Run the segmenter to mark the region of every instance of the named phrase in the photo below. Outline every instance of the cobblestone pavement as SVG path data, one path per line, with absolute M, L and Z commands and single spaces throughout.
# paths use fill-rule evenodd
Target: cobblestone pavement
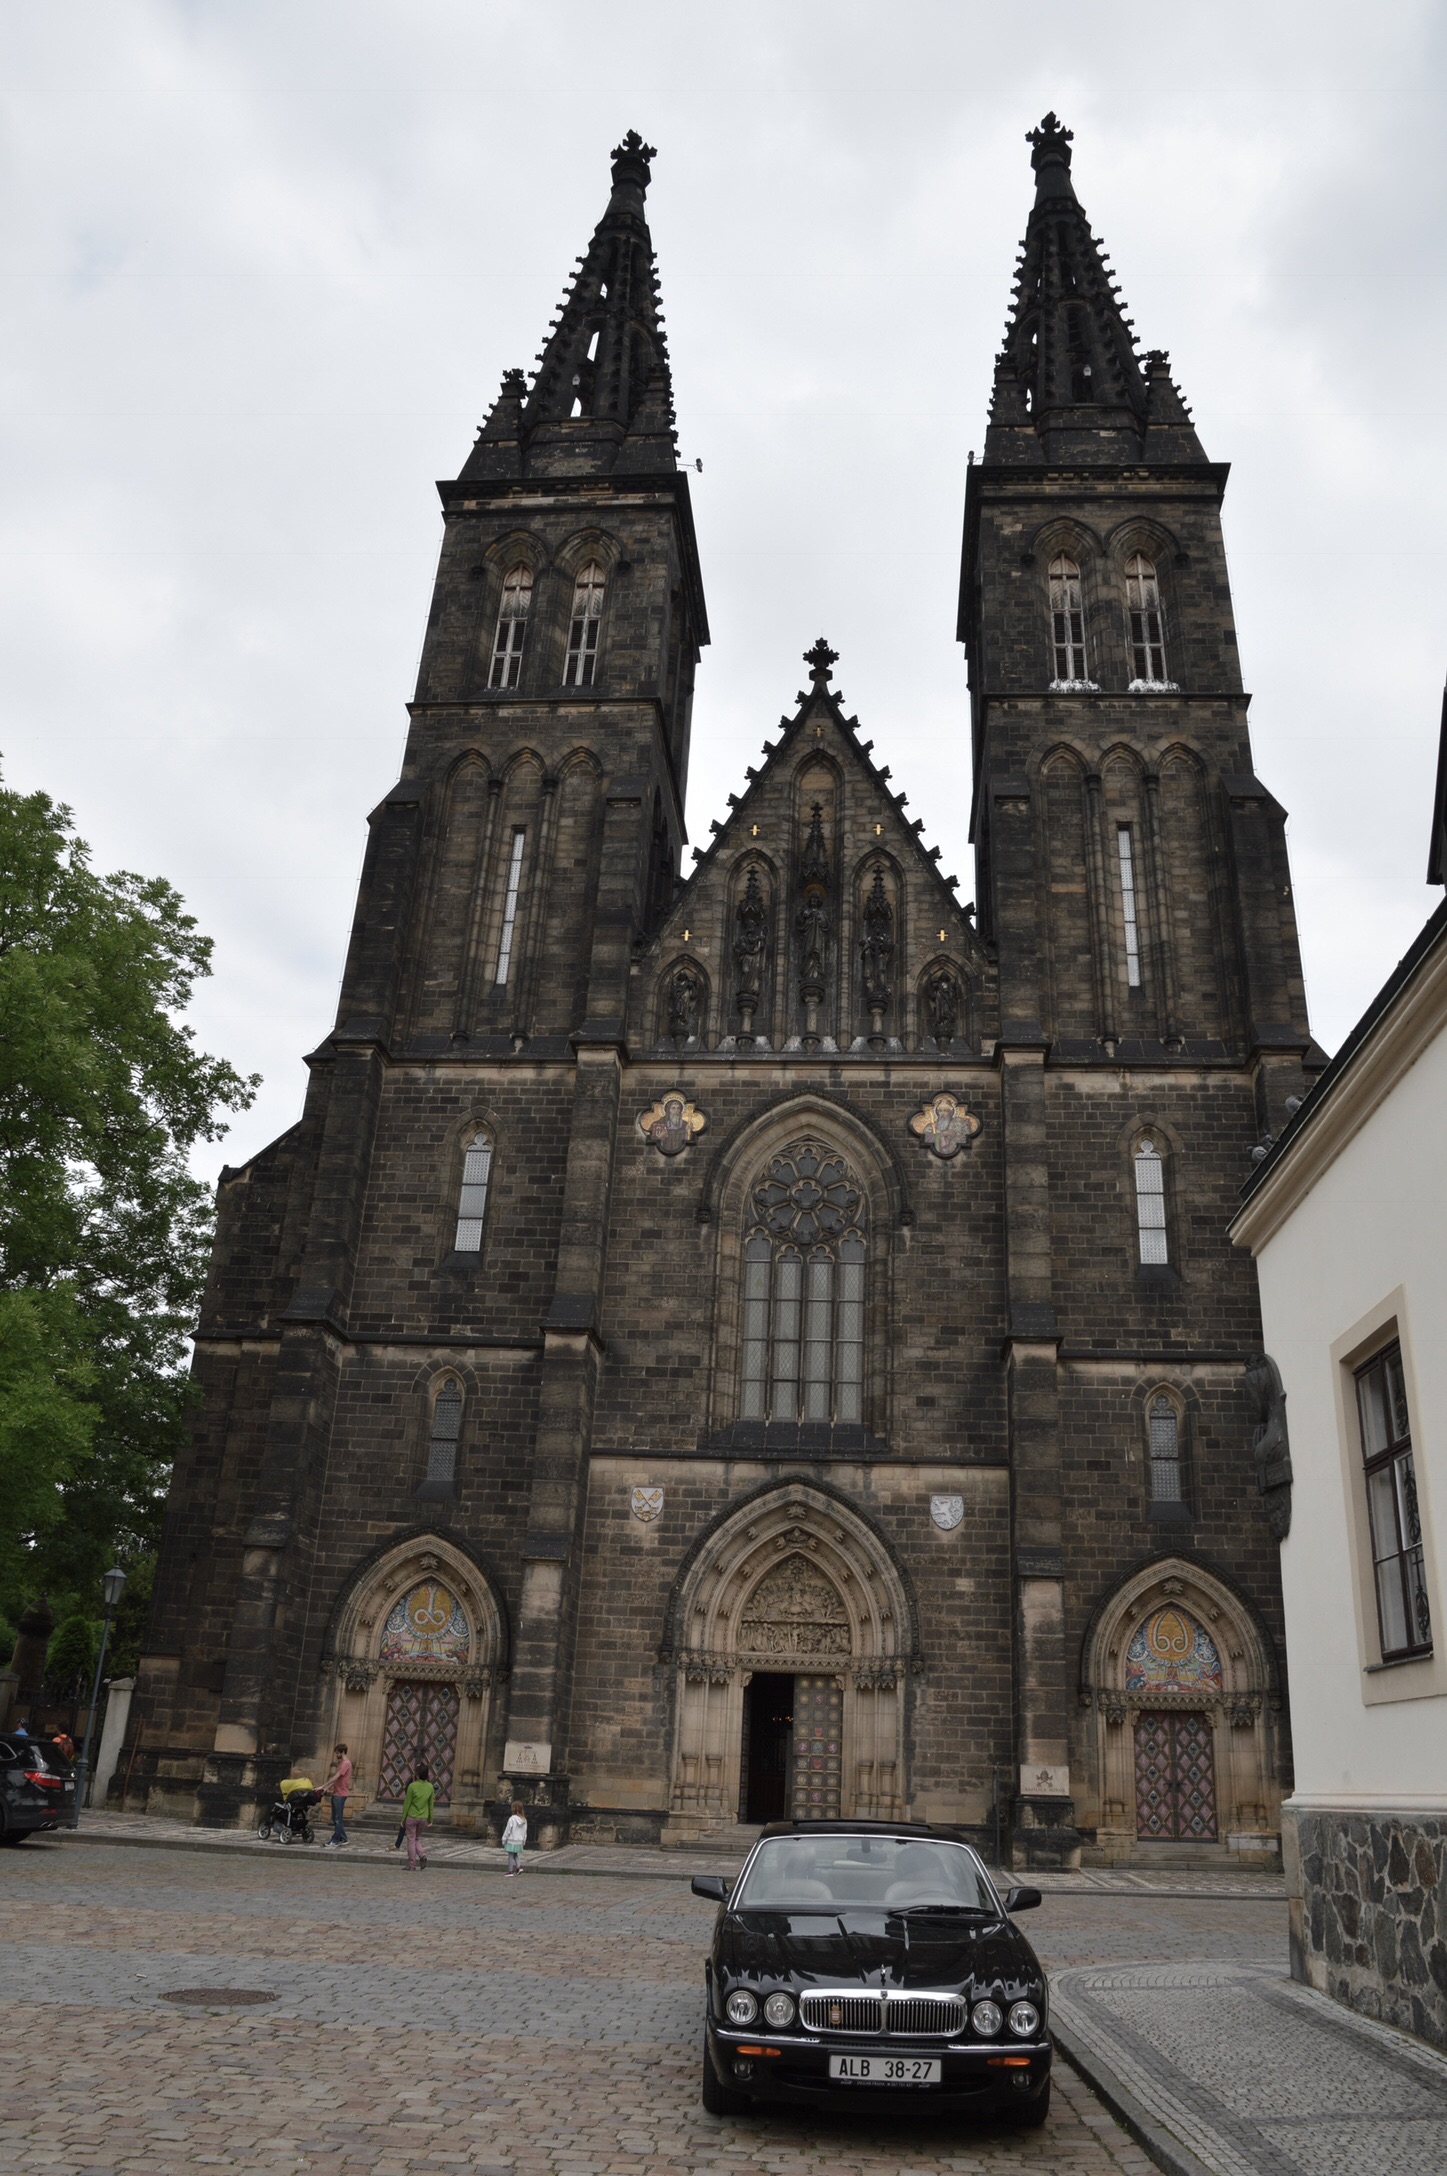
M 214 2169 L 282 2176 L 694 2176 L 1151 2176 L 1149 2159 L 1065 2064 L 1046 2130 L 1027 2135 L 904 2109 L 889 2123 L 790 2114 L 720 2121 L 698 2103 L 702 1961 L 713 1913 L 680 1879 L 525 1874 L 520 1882 L 381 1867 L 370 1857 L 143 1850 L 42 1838 L 4 1858 L 5 1942 L 0 1948 L 0 1985 L 10 2019 L 0 2109 L 0 2168 L 6 2176 L 183 2176 Z M 258 2009 L 176 2009 L 158 1998 L 195 1987 L 255 1988 L 278 1998 Z
M 1181 2149 L 1212 2176 L 1440 2176 L 1447 2167 L 1447 2060 L 1401 2033 L 1365 2020 L 1267 1966 L 1194 1964 L 1074 1969 L 1051 1973 L 1055 2032 L 1132 2124 L 1152 2131 L 1160 2160 Z

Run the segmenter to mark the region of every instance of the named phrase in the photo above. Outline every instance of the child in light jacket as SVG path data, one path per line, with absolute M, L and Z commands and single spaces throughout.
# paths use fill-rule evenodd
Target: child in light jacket
M 507 1872 L 510 1877 L 522 1872 L 522 1856 L 527 1840 L 527 1823 L 522 1802 L 514 1801 L 511 1806 L 510 1817 L 503 1831 L 502 1841 L 507 1855 Z

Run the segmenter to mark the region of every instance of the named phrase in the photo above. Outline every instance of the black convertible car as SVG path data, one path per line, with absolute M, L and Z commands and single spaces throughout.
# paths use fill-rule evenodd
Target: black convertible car
M 1049 2109 L 1051 2056 L 1045 1972 L 1007 1914 L 1039 1905 L 1039 1890 L 1015 1886 L 1001 1902 L 976 1851 L 945 1831 L 920 1825 L 802 1821 L 771 1825 L 760 1837 L 734 1884 L 714 1875 L 694 1878 L 693 1892 L 720 1903 L 708 1964 L 702 2098 L 710 2113 L 735 2114 L 761 2104 L 898 2106 L 901 2093 L 952 2112 L 980 2112 L 1032 2128 L 1044 2122 Z

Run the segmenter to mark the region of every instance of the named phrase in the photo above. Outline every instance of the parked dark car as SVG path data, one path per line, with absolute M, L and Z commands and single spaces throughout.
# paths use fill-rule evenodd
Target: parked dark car
M 34 1832 L 68 1826 L 74 1809 L 74 1774 L 71 1766 L 51 1741 L 0 1733 L 0 1845 L 22 1845 Z
M 1040 1904 L 1039 1890 L 1014 1886 L 1001 1900 L 975 1850 L 948 1831 L 921 1825 L 799 1821 L 766 1828 L 734 1884 L 714 1875 L 694 1878 L 693 1892 L 720 1903 L 709 1962 L 701 2097 L 710 2113 L 732 2115 L 766 2103 L 847 2107 L 874 2112 L 907 2099 L 1036 2128 L 1049 2112 L 1051 2059 L 1046 1978 L 1035 1953 L 1007 1915 Z

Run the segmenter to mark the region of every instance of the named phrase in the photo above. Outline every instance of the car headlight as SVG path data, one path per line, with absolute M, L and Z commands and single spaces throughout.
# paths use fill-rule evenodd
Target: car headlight
M 971 2012 L 971 2021 L 974 2031 L 982 2037 L 993 2037 L 1001 2031 L 1003 2016 L 1000 2006 L 992 2000 L 982 2000 L 974 2005 Z
M 1030 2001 L 1022 2000 L 1011 2005 L 1008 2015 L 1008 2026 L 1013 2035 L 1023 2038 L 1030 2038 L 1037 2034 L 1040 2024 L 1040 2013 L 1036 2005 Z
M 759 2006 L 754 1994 L 744 1989 L 737 1989 L 728 1996 L 725 2007 L 727 2017 L 734 2025 L 746 2027 L 752 2024 L 758 2016 Z
M 785 2028 L 793 2023 L 796 2010 L 794 1999 L 787 1992 L 779 1991 L 769 1995 L 764 2004 L 764 2016 L 769 2024 L 778 2028 Z

